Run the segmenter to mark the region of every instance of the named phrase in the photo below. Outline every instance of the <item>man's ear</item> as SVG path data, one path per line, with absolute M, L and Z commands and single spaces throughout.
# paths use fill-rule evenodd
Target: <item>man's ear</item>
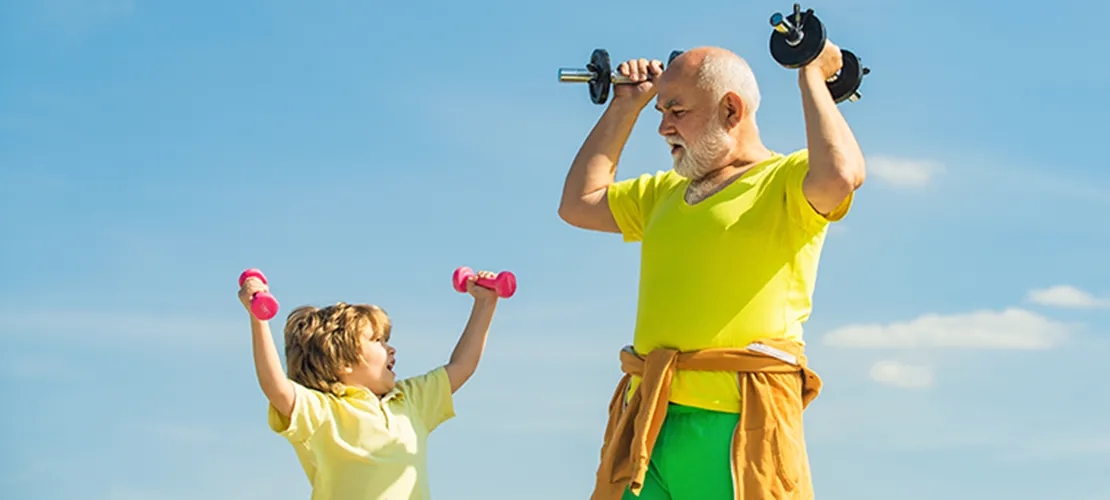
M 734 92 L 728 92 L 722 97 L 720 109 L 722 122 L 725 128 L 730 130 L 740 124 L 743 119 L 745 109 L 745 105 L 739 96 Z

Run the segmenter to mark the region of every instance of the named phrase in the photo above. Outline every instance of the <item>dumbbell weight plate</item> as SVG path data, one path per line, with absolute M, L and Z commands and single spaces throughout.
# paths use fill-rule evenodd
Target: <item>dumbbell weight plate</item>
M 849 98 L 857 91 L 861 84 L 864 73 L 858 57 L 850 51 L 841 48 L 842 60 L 842 66 L 840 70 L 833 81 L 827 83 L 827 86 L 835 102 L 839 103 Z
M 777 62 L 785 67 L 793 69 L 802 67 L 812 61 L 818 56 L 825 45 L 827 36 L 824 26 L 813 13 L 805 18 L 804 24 L 801 28 L 803 35 L 802 41 L 797 46 L 791 46 L 787 41 L 787 36 L 776 30 L 772 30 L 770 41 L 770 49 L 772 56 Z M 793 15 L 789 15 L 786 19 L 792 23 L 796 20 Z
M 588 84 L 591 101 L 596 104 L 604 104 L 608 99 L 611 82 L 612 68 L 609 53 L 604 49 L 595 49 L 592 54 L 589 62 L 587 68 L 597 76 L 590 80 Z

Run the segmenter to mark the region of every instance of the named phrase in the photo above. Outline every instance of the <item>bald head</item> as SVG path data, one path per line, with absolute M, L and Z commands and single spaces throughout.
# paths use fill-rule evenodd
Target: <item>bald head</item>
M 699 47 L 685 52 L 673 59 L 661 78 L 682 87 L 693 87 L 707 93 L 708 100 L 719 103 L 729 92 L 734 93 L 740 98 L 744 108 L 744 118 L 754 118 L 760 102 L 760 94 L 754 74 L 748 64 L 740 57 L 729 50 L 717 47 Z
M 700 179 L 744 157 L 746 151 L 762 148 L 755 120 L 760 98 L 754 75 L 745 61 L 730 51 L 714 47 L 702 47 L 687 51 L 674 59 L 658 80 L 657 108 L 661 113 L 659 132 L 672 147 L 676 174 L 691 179 Z

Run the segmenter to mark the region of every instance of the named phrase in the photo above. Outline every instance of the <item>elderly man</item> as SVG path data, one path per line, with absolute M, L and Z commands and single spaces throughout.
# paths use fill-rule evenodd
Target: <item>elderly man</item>
M 829 42 L 816 60 L 798 70 L 808 147 L 783 155 L 763 145 L 755 119 L 761 96 L 752 71 L 742 58 L 724 49 L 705 47 L 684 52 L 663 71 L 660 61 L 629 60 L 616 68 L 635 82 L 614 86 L 614 97 L 576 155 L 566 180 L 558 215 L 578 228 L 621 234 L 625 242 L 641 242 L 641 274 L 633 345 L 621 352 L 623 377 L 612 402 L 593 499 L 812 499 L 814 495 L 802 429 L 802 410 L 820 389 L 820 379 L 806 367 L 801 328 L 809 316 L 819 260 L 828 224 L 846 216 L 854 193 L 864 181 L 864 160 L 854 136 L 825 85 L 841 66 L 840 49 Z M 658 131 L 671 147 L 673 169 L 615 182 L 616 164 L 640 112 L 654 98 L 661 117 Z

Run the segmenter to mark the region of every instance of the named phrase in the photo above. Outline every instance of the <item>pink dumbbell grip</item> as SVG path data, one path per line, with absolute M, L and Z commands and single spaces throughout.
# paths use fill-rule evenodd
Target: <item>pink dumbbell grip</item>
M 255 317 L 261 320 L 268 320 L 274 317 L 277 313 L 279 309 L 279 305 L 275 297 L 271 294 L 267 292 L 260 292 L 253 295 L 251 299 L 251 310 Z M 247 278 L 254 277 L 260 279 L 264 284 L 268 284 L 267 280 L 264 275 L 259 269 L 253 268 L 244 271 L 239 278 L 239 286 L 241 287 Z
M 274 317 L 277 313 L 279 309 L 279 305 L 275 297 L 271 294 L 267 292 L 260 292 L 255 294 L 251 299 L 251 310 L 255 317 L 261 320 L 268 320 Z
M 508 298 L 515 294 L 516 286 L 515 274 L 506 271 L 497 274 L 493 279 L 482 278 L 476 279 L 476 284 L 483 287 L 495 290 L 501 298 Z M 466 283 L 469 278 L 476 274 L 469 267 L 463 266 L 455 270 L 453 277 L 453 285 L 456 291 L 463 293 L 466 292 Z

